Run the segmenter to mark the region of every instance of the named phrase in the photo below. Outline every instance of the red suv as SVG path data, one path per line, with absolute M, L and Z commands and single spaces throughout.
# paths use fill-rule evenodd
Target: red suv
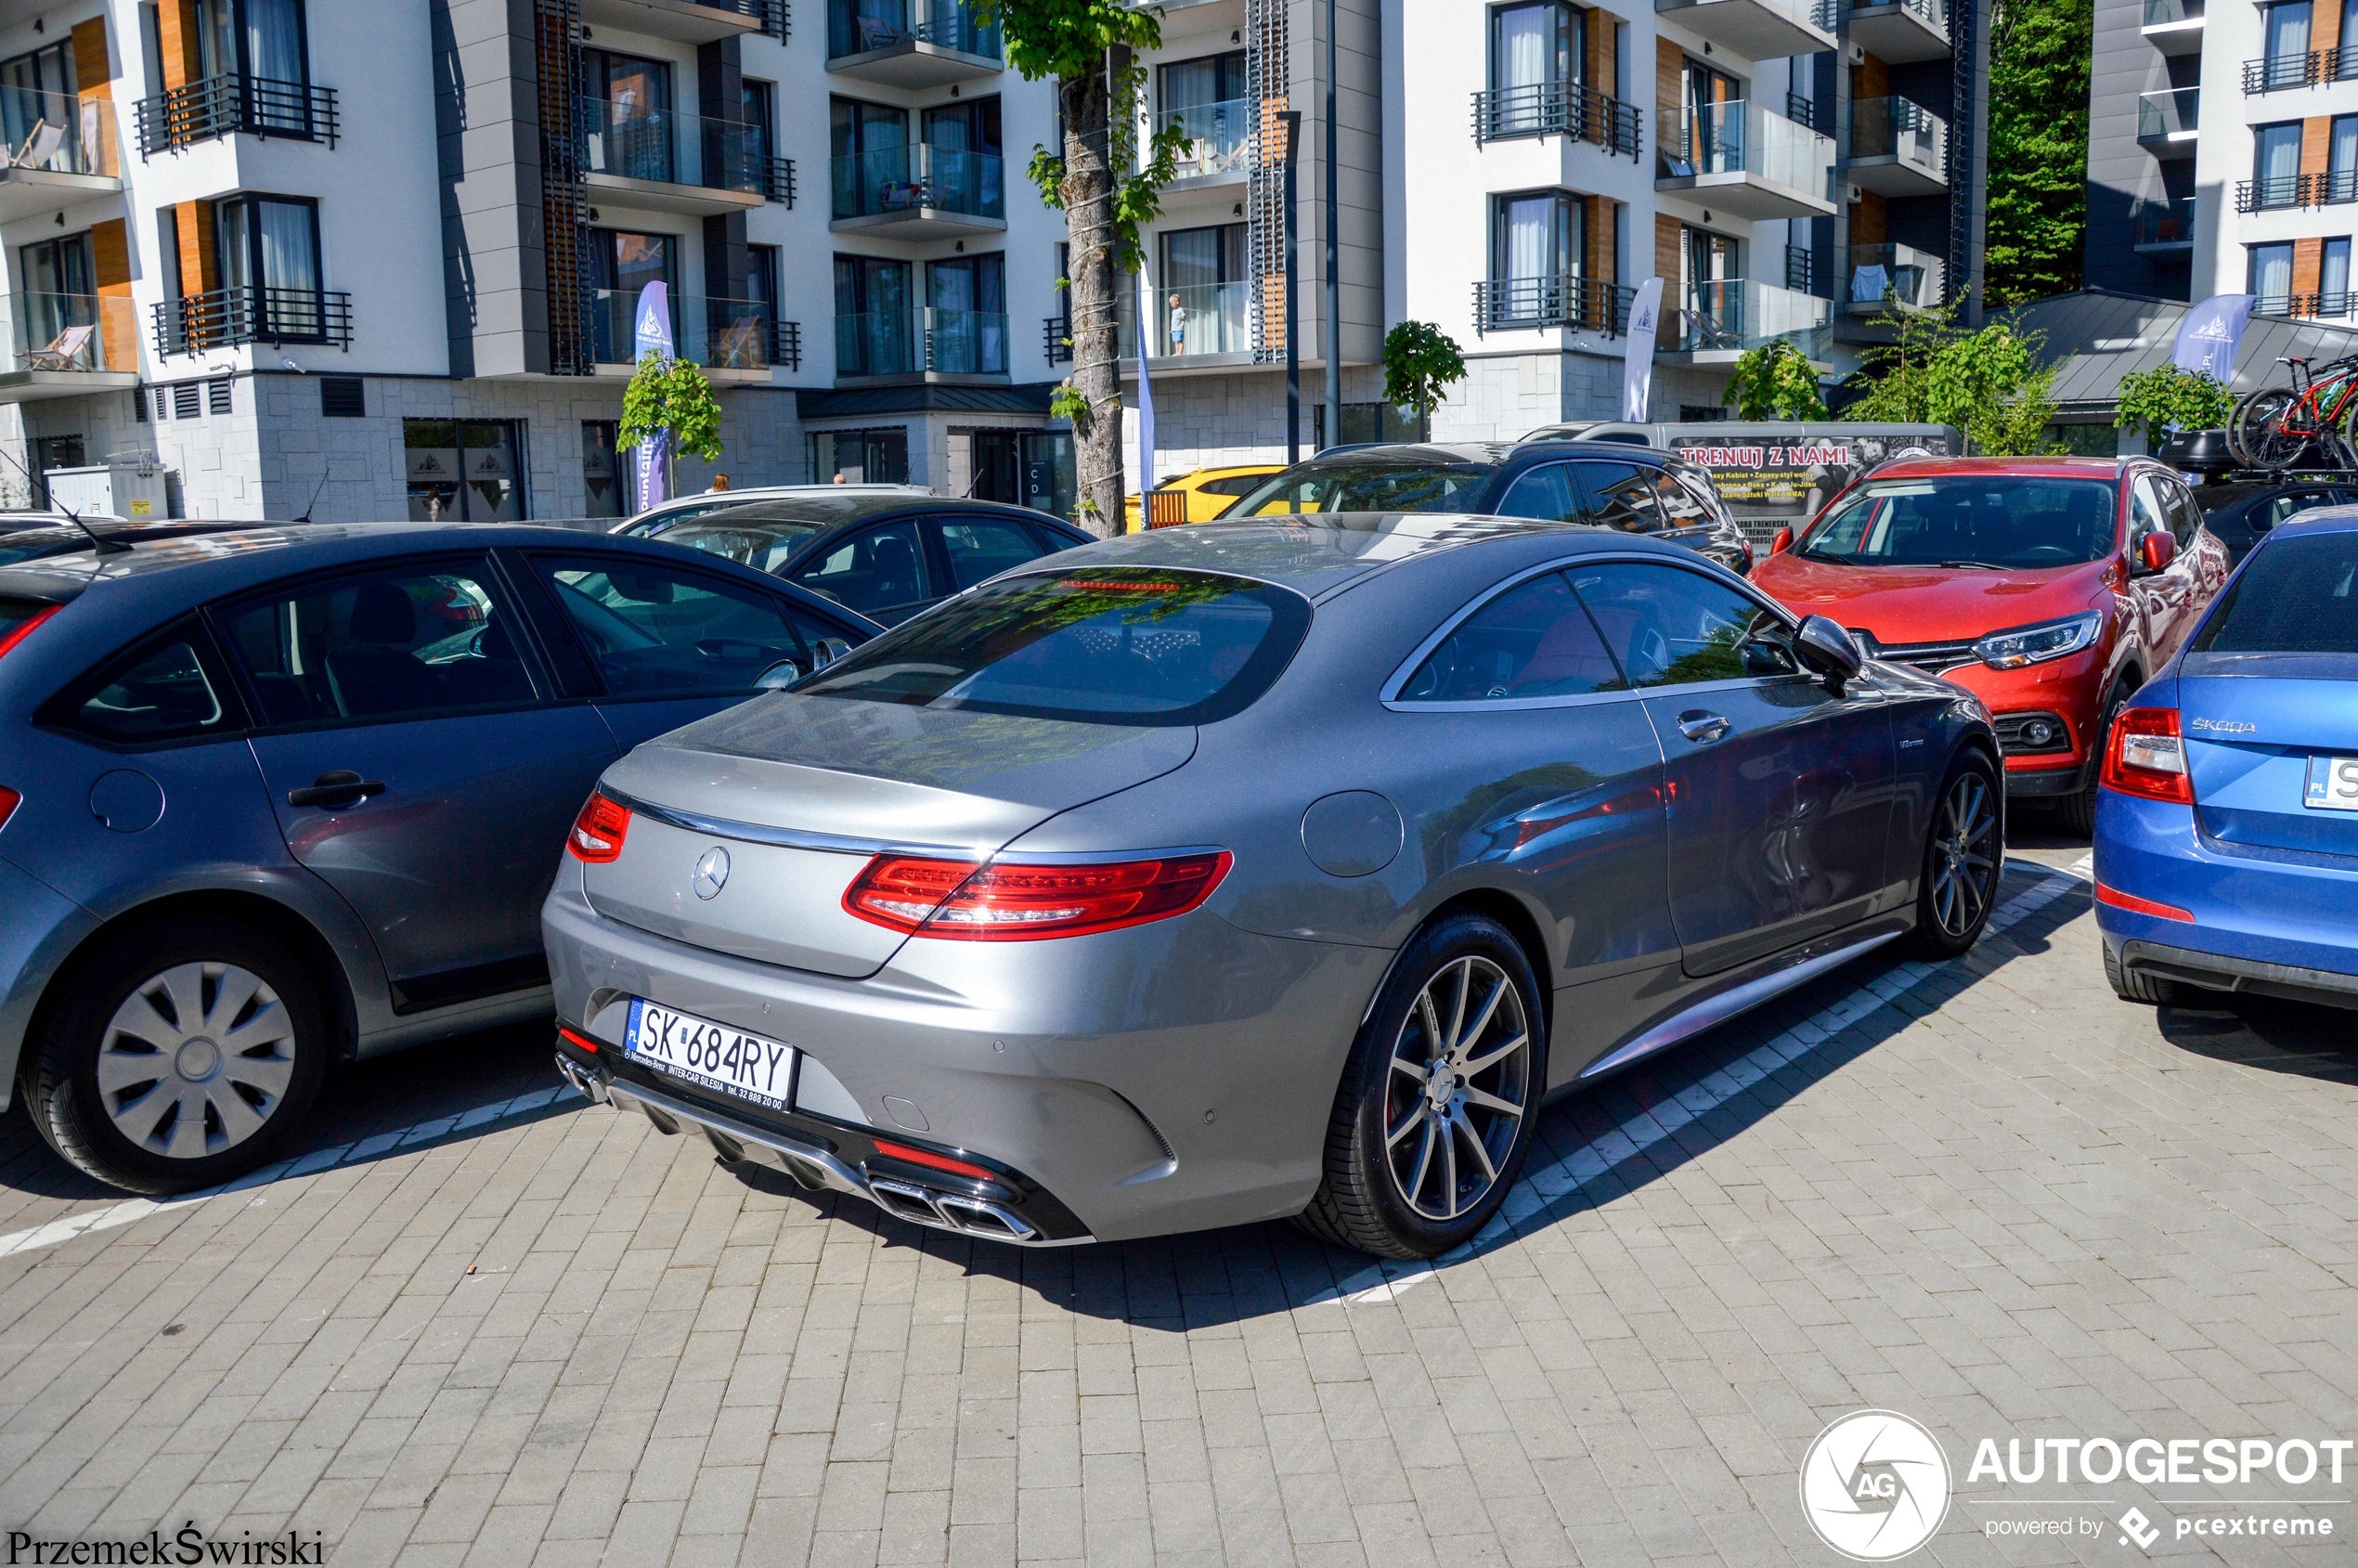
M 1883 464 L 1839 495 L 1797 539 L 1781 533 L 1752 580 L 1800 615 L 1823 614 L 1848 627 L 1870 654 L 1939 675 L 1978 694 L 1992 712 L 2004 755 L 2009 797 L 2054 802 L 2072 833 L 2092 832 L 2098 761 L 2111 719 L 2136 689 L 2175 652 L 2227 577 L 2230 555 L 2175 473 L 2147 459 L 1942 459 Z

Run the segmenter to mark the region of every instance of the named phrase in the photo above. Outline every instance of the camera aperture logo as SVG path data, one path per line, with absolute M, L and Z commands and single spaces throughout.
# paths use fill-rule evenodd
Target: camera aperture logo
M 1836 1552 L 1854 1561 L 1878 1562 L 1895 1560 L 1918 1549 L 1939 1529 L 1950 1502 L 1951 1477 L 1945 1453 L 1929 1431 L 1909 1417 L 1889 1410 L 1868 1409 L 1841 1418 L 1825 1428 L 1809 1446 L 1800 1471 L 1800 1497 L 1805 1516 L 1820 1538 Z

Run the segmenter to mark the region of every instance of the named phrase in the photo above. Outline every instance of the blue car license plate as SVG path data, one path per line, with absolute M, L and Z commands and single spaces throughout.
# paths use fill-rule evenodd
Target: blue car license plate
M 633 1063 L 775 1109 L 786 1109 L 790 1103 L 797 1054 L 792 1046 L 633 998 L 626 1037 L 626 1055 Z
M 2304 794 L 2304 806 L 2311 809 L 2358 811 L 2358 756 L 2313 756 L 2309 761 Z

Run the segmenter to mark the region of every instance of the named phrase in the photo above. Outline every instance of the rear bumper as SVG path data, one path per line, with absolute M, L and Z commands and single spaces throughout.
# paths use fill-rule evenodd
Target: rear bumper
M 2119 960 L 2124 970 L 2214 991 L 2260 995 L 2358 1010 L 2358 975 L 2268 963 L 2169 946 L 2131 938 L 2118 944 Z

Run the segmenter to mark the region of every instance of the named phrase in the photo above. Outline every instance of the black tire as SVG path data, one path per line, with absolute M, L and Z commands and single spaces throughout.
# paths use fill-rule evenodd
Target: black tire
M 161 1196 L 215 1185 L 276 1159 L 304 1121 L 322 1081 L 331 1044 L 326 1012 L 306 967 L 280 944 L 240 922 L 203 918 L 132 931 L 58 979 L 58 996 L 29 1044 L 25 1086 L 29 1111 L 39 1133 L 63 1158 L 98 1180 L 136 1192 Z M 141 1034 L 136 1019 L 142 996 L 152 1017 Z M 151 1055 L 157 1077 L 140 1081 Z M 124 1130 L 146 1129 L 144 1143 Z
M 2128 682 L 2118 683 L 2106 697 L 2095 732 L 2092 737 L 2086 780 L 2079 789 L 2056 800 L 2054 814 L 2059 832 L 2078 837 L 2092 837 L 2103 762 L 2113 726 L 2131 700 L 2131 689 Z
M 1521 1171 L 1546 1082 L 1547 1042 L 1541 993 L 1522 948 L 1497 922 L 1476 913 L 1457 913 L 1428 925 L 1406 947 L 1352 1047 L 1331 1112 L 1321 1186 L 1299 1223 L 1321 1238 L 1382 1257 L 1428 1260 L 1469 1241 L 1489 1221 Z M 1419 1003 L 1434 988 L 1444 999 L 1430 1015 Z M 1462 991 L 1464 999 L 1454 1017 L 1440 1017 Z M 1511 1116 L 1481 1101 L 1519 1107 Z M 1447 1064 L 1437 1090 L 1433 1061 Z
M 2273 387 L 2251 392 L 2235 406 L 2227 430 L 2231 452 L 2248 468 L 2278 472 L 2291 466 L 2311 443 L 2308 435 L 2286 432 L 2282 422 L 2298 400 L 2290 389 Z
M 2126 1002 L 2160 1005 L 2174 1004 L 2182 1000 L 2182 990 L 2175 982 L 2128 970 L 2123 966 L 2118 954 L 2111 943 L 2100 940 L 2105 978 L 2118 997 Z
M 1970 950 L 1979 937 L 1993 908 L 2003 864 L 2003 795 L 1997 771 L 1979 748 L 1967 748 L 1957 756 L 1929 806 L 1915 924 L 1906 944 L 1915 956 L 1935 961 L 1952 959 Z

